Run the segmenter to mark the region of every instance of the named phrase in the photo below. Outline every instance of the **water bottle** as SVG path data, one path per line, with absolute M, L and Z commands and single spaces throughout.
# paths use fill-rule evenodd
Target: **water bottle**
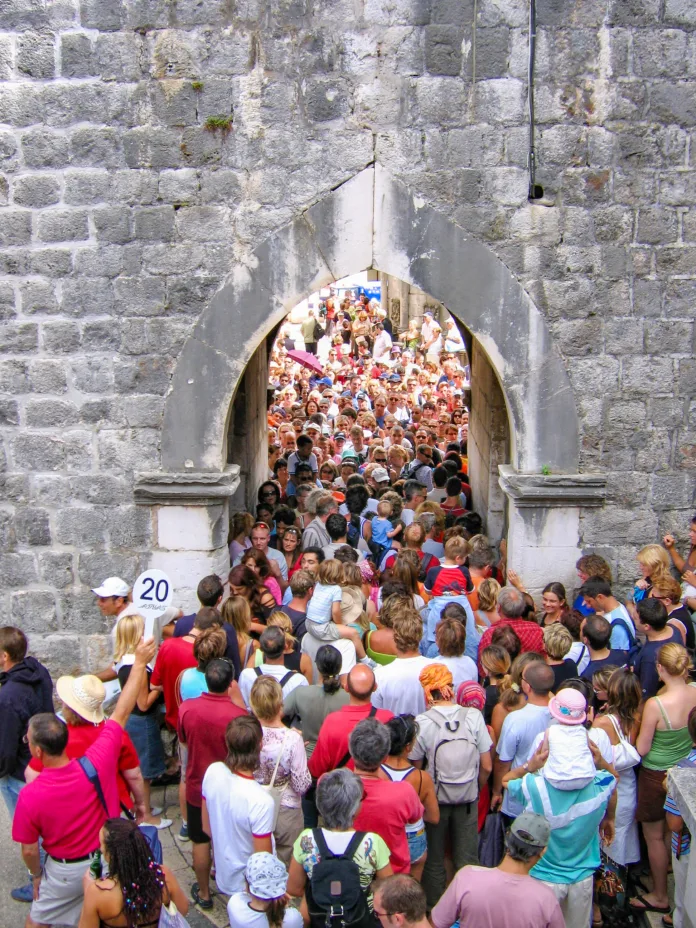
M 100 848 L 94 852 L 89 869 L 92 876 L 95 880 L 100 879 L 102 875 L 102 861 Z

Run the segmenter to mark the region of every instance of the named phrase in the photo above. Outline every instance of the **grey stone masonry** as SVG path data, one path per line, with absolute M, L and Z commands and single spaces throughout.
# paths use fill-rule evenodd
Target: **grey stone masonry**
M 637 576 L 636 549 L 673 531 L 683 550 L 693 509 L 696 466 L 696 362 L 693 357 L 696 273 L 696 6 L 687 0 L 537 0 L 536 140 L 543 205 L 529 205 L 528 193 L 528 0 L 296 0 L 173 0 L 7 0 L 0 7 L 0 619 L 27 629 L 34 652 L 58 669 L 101 665 L 108 657 L 105 626 L 88 590 L 110 574 L 133 580 L 151 561 L 158 515 L 134 497 L 135 474 L 160 471 L 164 410 L 179 358 L 196 323 L 224 284 L 252 271 L 258 246 L 368 166 L 375 163 L 505 264 L 541 314 L 572 385 L 578 420 L 579 473 L 603 475 L 607 502 L 580 511 L 581 546 L 607 556 L 622 592 Z M 467 291 L 456 311 L 466 324 Z M 209 348 L 205 365 L 224 364 Z

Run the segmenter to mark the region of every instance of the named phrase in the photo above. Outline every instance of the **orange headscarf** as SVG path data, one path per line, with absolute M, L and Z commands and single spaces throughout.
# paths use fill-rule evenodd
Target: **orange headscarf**
M 425 692 L 426 700 L 428 703 L 432 701 L 432 691 L 438 691 L 442 699 L 452 699 L 454 694 L 453 689 L 453 676 L 450 670 L 445 665 L 436 663 L 426 666 L 421 672 L 419 678 L 421 684 Z

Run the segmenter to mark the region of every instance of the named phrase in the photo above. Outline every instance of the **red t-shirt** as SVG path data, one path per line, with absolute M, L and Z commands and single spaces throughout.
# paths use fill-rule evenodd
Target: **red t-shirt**
M 232 703 L 226 693 L 221 695 L 205 693 L 198 697 L 184 701 L 179 710 L 178 733 L 180 741 L 188 746 L 188 760 L 186 770 L 186 799 L 190 804 L 198 807 L 202 806 L 201 788 L 204 775 L 211 764 L 225 759 L 228 753 L 225 738 L 226 727 L 233 719 L 247 714 L 246 710 L 240 708 Z
M 460 565 L 451 565 L 441 564 L 430 568 L 427 572 L 425 582 L 425 590 L 434 597 L 448 593 L 465 594 L 472 591 L 474 587 L 467 567 Z
M 368 717 L 373 707 L 369 704 L 364 705 L 347 705 L 327 716 L 322 724 L 316 745 L 308 764 L 311 775 L 317 779 L 323 774 L 337 768 L 348 751 L 348 738 L 357 724 Z M 394 717 L 390 710 L 378 709 L 374 718 L 383 723 Z M 351 758 L 345 766 L 349 769 L 353 770 L 353 762 Z
M 193 654 L 193 641 L 189 641 L 186 637 L 172 637 L 164 641 L 158 651 L 156 662 L 151 678 L 151 687 L 162 687 L 165 704 L 165 721 L 172 730 L 176 731 L 177 726 L 180 696 L 177 691 L 177 684 L 180 674 L 186 669 L 197 666 L 197 662 Z
M 121 747 L 118 759 L 117 781 L 120 803 L 128 809 L 132 809 L 133 803 L 128 786 L 122 774 L 125 771 L 139 767 L 140 763 L 138 755 L 130 736 L 123 730 Z M 100 735 L 104 728 L 105 722 L 95 725 L 91 724 L 74 726 L 68 725 L 68 741 L 66 752 L 70 759 L 83 757 Z M 43 763 L 33 757 L 29 764 L 29 768 L 41 772 L 44 768 Z
M 354 829 L 362 831 L 371 831 L 381 836 L 390 850 L 390 862 L 394 873 L 409 873 L 411 865 L 407 838 L 405 831 L 406 824 L 417 822 L 424 815 L 424 808 L 413 786 L 407 782 L 392 782 L 364 777 L 362 780 L 364 792 L 363 800 L 354 822 Z
M 99 846 L 99 832 L 108 817 L 118 817 L 120 810 L 116 772 L 122 741 L 123 731 L 117 723 L 110 720 L 105 722 L 93 744 L 85 751 L 85 755 L 93 764 L 98 774 L 108 811 L 107 816 L 95 789 L 75 759 L 62 767 L 44 769 L 36 780 L 28 784 L 20 791 L 12 826 L 12 838 L 16 843 L 34 844 L 42 836 L 44 849 L 53 857 L 71 859 L 79 858 L 92 852 Z
M 483 650 L 490 645 L 494 629 L 502 625 L 509 625 L 517 634 L 521 643 L 521 653 L 535 651 L 545 657 L 546 653 L 544 645 L 543 630 L 535 621 L 520 618 L 514 619 L 502 618 L 484 631 L 478 647 L 478 658 L 479 672 L 483 677 L 485 674 L 480 659 Z

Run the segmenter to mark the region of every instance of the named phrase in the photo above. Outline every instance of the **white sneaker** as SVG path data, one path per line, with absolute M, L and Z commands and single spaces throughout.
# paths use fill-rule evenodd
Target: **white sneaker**
M 152 806 L 151 809 L 151 814 L 154 818 L 155 817 L 159 815 L 163 812 L 163 808 L 161 807 Z
M 154 827 L 158 830 L 169 828 L 172 824 L 172 820 L 165 818 L 160 818 L 160 822 L 156 824 L 152 823 Z

